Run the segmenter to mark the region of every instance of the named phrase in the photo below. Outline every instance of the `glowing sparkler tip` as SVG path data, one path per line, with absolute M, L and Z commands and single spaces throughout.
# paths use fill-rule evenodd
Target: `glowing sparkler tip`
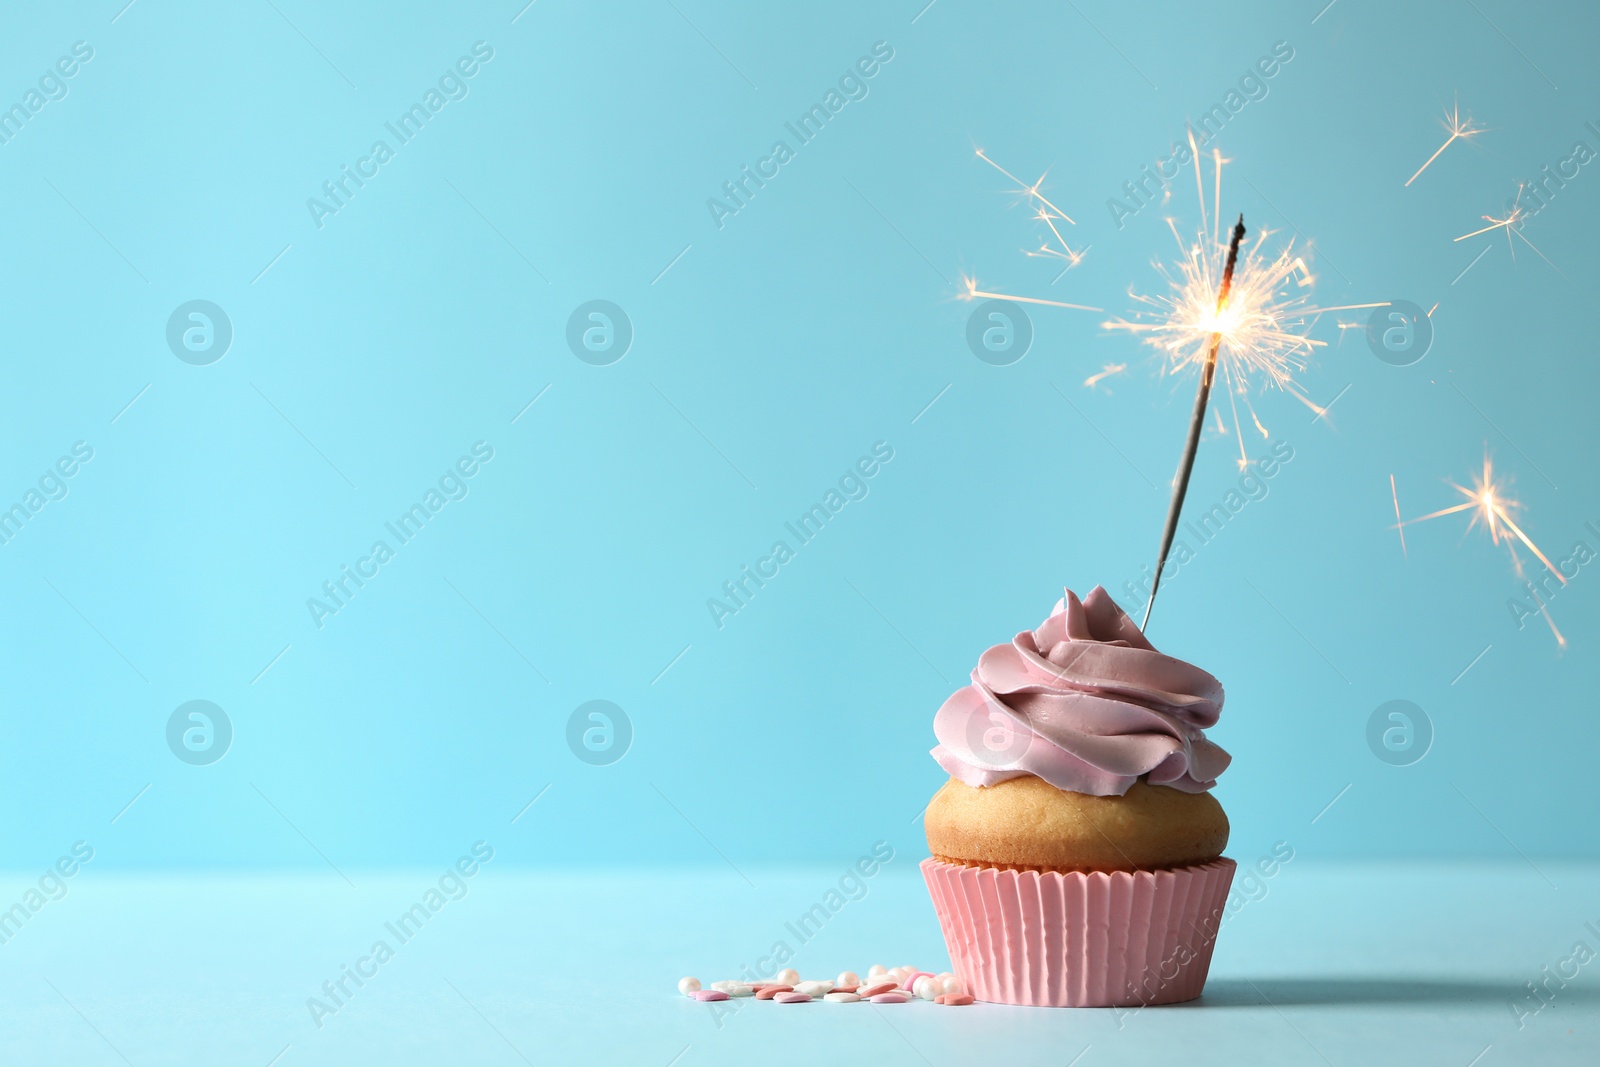
M 1113 320 L 1105 328 L 1139 333 L 1162 354 L 1168 373 L 1207 363 L 1212 340 L 1218 340 L 1218 369 L 1239 387 L 1256 378 L 1274 386 L 1287 387 L 1317 342 L 1305 337 L 1305 331 L 1318 312 L 1306 304 L 1310 275 L 1302 256 L 1290 244 L 1273 257 L 1264 253 L 1260 240 L 1240 250 L 1227 300 L 1220 301 L 1227 243 L 1213 243 L 1207 230 L 1192 242 L 1180 242 L 1181 259 L 1157 267 L 1169 285 L 1167 293 L 1134 298 L 1149 309 L 1129 320 Z M 1232 237 L 1243 233 L 1242 216 L 1232 228 Z

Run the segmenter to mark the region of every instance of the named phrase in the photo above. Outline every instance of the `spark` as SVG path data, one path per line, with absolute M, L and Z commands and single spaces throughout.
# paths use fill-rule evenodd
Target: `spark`
M 1398 500 L 1395 476 L 1391 473 L 1390 477 L 1391 489 L 1396 520 L 1396 528 L 1399 534 L 1403 555 L 1408 559 L 1408 551 L 1406 545 L 1404 531 L 1404 523 L 1402 519 Z
M 1288 247 L 1270 258 L 1262 256 L 1260 238 L 1240 257 L 1228 302 L 1218 306 L 1221 256 L 1209 255 L 1200 239 L 1186 247 L 1179 241 L 1183 254 L 1174 267 L 1156 265 L 1170 291 L 1152 296 L 1133 294 L 1134 301 L 1150 309 L 1133 320 L 1117 319 L 1104 324 L 1106 328 L 1141 334 L 1162 355 L 1169 373 L 1203 366 L 1212 337 L 1221 336 L 1220 363 L 1236 372 L 1236 380 L 1261 377 L 1274 386 L 1288 386 L 1312 349 L 1326 343 L 1305 337 L 1304 328 L 1317 311 L 1307 307 L 1307 296 L 1293 290 L 1309 288 L 1313 279 L 1303 258 Z
M 1237 428 L 1240 422 L 1237 403 L 1238 390 L 1231 377 L 1231 371 L 1225 369 L 1224 373 L 1229 385 L 1227 392 L 1234 423 Z M 1236 435 L 1239 446 L 1239 458 L 1236 462 L 1239 470 L 1243 471 L 1249 466 L 1249 460 L 1244 445 L 1242 433 Z M 1219 430 L 1226 436 L 1226 428 L 1221 420 L 1220 410 L 1217 410 L 1217 421 Z M 1246 397 L 1247 407 L 1257 427 L 1261 425 Z
M 1454 239 L 1456 243 L 1498 229 L 1505 229 L 1510 253 L 1515 260 L 1515 246 L 1512 240 L 1513 236 L 1520 239 L 1542 259 L 1559 273 L 1563 273 L 1523 233 L 1521 229 L 1531 214 L 1522 205 L 1522 194 L 1527 188 L 1526 183 L 1519 183 L 1517 193 L 1505 217 L 1499 218 L 1489 215 L 1481 216 L 1482 220 L 1489 224 Z
M 1496 479 L 1492 460 L 1486 452 L 1481 473 L 1473 476 L 1471 489 L 1447 479 L 1448 484 L 1465 498 L 1464 502 L 1412 519 L 1400 521 L 1397 497 L 1396 502 L 1397 528 L 1402 534 L 1405 526 L 1454 514 L 1471 512 L 1468 531 L 1481 525 L 1490 535 L 1492 544 L 1505 546 L 1512 561 L 1514 572 L 1533 591 L 1532 583 L 1527 583 L 1523 560 L 1517 549 L 1519 543 L 1564 584 L 1568 580 L 1522 529 L 1516 518 L 1525 506 L 1512 496 L 1509 479 Z M 1559 646 L 1565 647 L 1566 641 L 1551 617 L 1542 598 L 1531 592 Z
M 992 292 L 979 289 L 977 281 L 970 277 L 963 277 L 964 291 L 959 295 L 959 299 L 968 300 L 981 298 L 1002 300 L 1086 311 L 1103 312 L 1104 309 L 1071 303 L 1051 300 Z
M 1184 239 L 1172 218 L 1167 221 L 1181 254 L 1170 264 L 1157 262 L 1156 269 L 1167 284 L 1167 292 L 1150 295 L 1130 293 L 1139 309 L 1133 317 L 1105 322 L 1104 328 L 1138 334 L 1157 351 L 1166 375 L 1204 369 L 1213 339 L 1221 337 L 1217 359 L 1235 411 L 1235 431 L 1241 456 L 1246 455 L 1237 402 L 1242 399 L 1250 420 L 1264 436 L 1268 435 L 1249 397 L 1251 384 L 1283 389 L 1319 415 L 1323 411 L 1300 390 L 1295 379 L 1315 349 L 1327 343 L 1307 336 L 1320 315 L 1330 312 L 1386 306 L 1385 302 L 1326 307 L 1311 306 L 1309 292 L 1316 279 L 1292 240 L 1274 251 L 1267 248 L 1274 231 L 1262 230 L 1240 253 L 1227 302 L 1218 302 L 1226 250 L 1217 222 L 1224 157 L 1212 149 L 1213 197 L 1205 197 L 1201 156 L 1190 137 L 1201 223 L 1194 239 Z
M 1445 113 L 1442 125 L 1449 135 L 1447 139 L 1433 155 L 1404 184 L 1408 187 L 1457 140 L 1469 138 L 1483 132 L 1487 128 L 1474 125 L 1470 116 L 1463 121 L 1460 116 L 1459 103 Z
M 1104 365 L 1101 371 L 1085 379 L 1083 386 L 1087 388 L 1094 388 L 1104 379 L 1123 373 L 1127 368 L 1127 364 L 1108 363 Z
M 1075 221 L 1040 192 L 1048 172 L 1030 185 L 990 158 L 982 149 L 977 149 L 975 155 L 1016 184 L 1018 192 L 1027 198 L 1034 211 L 1033 218 L 1044 224 L 1060 247 L 1051 244 L 1047 237 L 1036 250 L 1025 251 L 1026 256 L 1057 259 L 1067 263 L 1069 269 L 1082 261 L 1088 249 L 1075 250 L 1069 245 L 1056 224 L 1062 222 L 1076 226 Z

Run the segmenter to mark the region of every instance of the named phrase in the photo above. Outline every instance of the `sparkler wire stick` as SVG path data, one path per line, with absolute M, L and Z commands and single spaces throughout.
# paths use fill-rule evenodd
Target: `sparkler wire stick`
M 1220 330 L 1212 334 L 1206 362 L 1203 367 L 1185 447 L 1166 520 L 1150 594 L 1141 628 L 1147 628 L 1164 566 L 1176 532 L 1196 456 L 1209 398 L 1214 381 L 1222 335 Z M 1218 292 L 1217 309 L 1219 316 L 1227 303 L 1241 243 L 1246 231 L 1241 214 L 1234 228 Z

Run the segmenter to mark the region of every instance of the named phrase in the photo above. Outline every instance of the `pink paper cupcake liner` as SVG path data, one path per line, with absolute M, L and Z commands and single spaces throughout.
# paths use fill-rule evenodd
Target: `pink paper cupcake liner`
M 1007 870 L 949 864 L 930 858 L 921 864 L 954 968 L 976 998 L 990 1002 L 1032 1006 L 1097 1007 L 1164 1004 L 1192 1000 L 1201 994 L 1236 863 L 1224 857 L 1201 865 L 1160 871 L 1067 873 Z

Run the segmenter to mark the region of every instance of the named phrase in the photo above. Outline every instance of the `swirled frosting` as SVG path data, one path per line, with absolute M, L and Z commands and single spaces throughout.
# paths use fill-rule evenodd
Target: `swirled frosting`
M 946 771 L 969 786 L 985 786 L 1025 775 L 1034 775 L 1063 790 L 1103 796 L 1122 795 L 1139 779 L 1188 792 L 1207 791 L 1232 758 L 1203 735 L 1217 721 L 1225 694 L 1214 676 L 1186 662 L 1159 653 L 1102 587 L 1096 587 L 1081 602 L 1069 589 L 1043 624 L 983 653 L 968 685 L 949 697 L 936 714 L 934 727 L 939 743 L 931 753 Z

